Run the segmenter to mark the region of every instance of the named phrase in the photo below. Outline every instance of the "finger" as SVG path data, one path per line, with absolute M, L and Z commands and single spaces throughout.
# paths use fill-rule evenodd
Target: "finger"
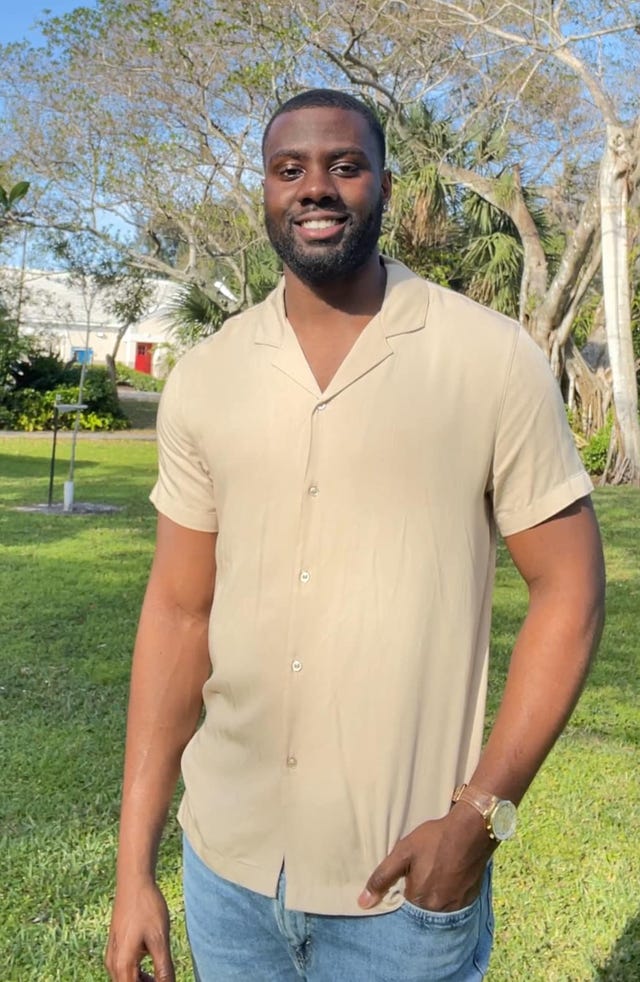
M 153 946 L 149 945 L 148 950 L 153 962 L 154 973 L 151 979 L 157 982 L 175 982 L 175 972 L 169 949 L 168 944 L 159 940 L 158 944 Z
M 132 960 L 119 951 L 115 940 L 110 940 L 105 955 L 105 965 L 110 979 L 114 982 L 140 982 L 139 977 L 138 959 Z
M 408 856 L 403 849 L 397 846 L 376 869 L 370 877 L 364 889 L 358 899 L 358 903 L 362 908 L 367 909 L 377 905 L 384 895 L 397 881 L 401 877 L 406 875 L 410 865 Z

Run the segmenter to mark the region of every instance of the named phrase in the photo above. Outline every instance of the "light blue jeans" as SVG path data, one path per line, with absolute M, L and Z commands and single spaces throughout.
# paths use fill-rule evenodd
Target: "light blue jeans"
M 452 913 L 431 913 L 406 902 L 396 911 L 375 916 L 333 916 L 309 914 L 284 909 L 284 872 L 280 877 L 276 899 L 271 899 L 218 877 L 199 858 L 184 838 L 184 886 L 187 929 L 193 959 L 196 982 L 338 982 L 479 982 L 486 972 L 492 945 L 491 865 L 487 870 L 480 896 L 471 906 Z

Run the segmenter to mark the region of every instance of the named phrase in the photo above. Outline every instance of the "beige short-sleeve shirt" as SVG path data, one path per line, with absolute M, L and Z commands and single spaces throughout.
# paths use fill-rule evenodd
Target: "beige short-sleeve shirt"
M 203 689 L 207 716 L 183 755 L 184 796 L 179 817 L 194 850 L 218 875 L 273 897 L 283 861 L 287 869 L 286 906 L 317 913 L 362 915 L 356 899 L 374 869 L 400 838 L 423 821 L 446 814 L 455 784 L 470 777 L 479 756 L 483 731 L 496 525 L 505 536 L 538 523 L 592 490 L 567 426 L 560 394 L 541 352 L 519 325 L 454 293 L 425 282 L 398 263 L 386 260 L 388 279 L 383 307 L 362 333 L 326 390 L 321 393 L 285 316 L 282 283 L 265 302 L 228 321 L 220 332 L 186 354 L 169 377 L 159 413 L 159 478 L 151 497 L 159 511 L 192 530 L 217 531 L 217 581 L 210 623 L 211 676 Z M 400 882 L 376 911 L 392 910 L 402 902 Z

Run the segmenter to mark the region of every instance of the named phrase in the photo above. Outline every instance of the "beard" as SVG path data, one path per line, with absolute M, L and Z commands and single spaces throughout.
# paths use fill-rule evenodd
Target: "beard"
M 344 229 L 341 240 L 337 243 L 323 242 L 304 244 L 297 241 L 290 224 L 279 225 L 266 214 L 265 219 L 266 230 L 273 249 L 284 264 L 302 281 L 311 286 L 320 286 L 354 273 L 364 265 L 375 250 L 381 231 L 384 201 L 382 196 L 366 217 L 352 220 Z

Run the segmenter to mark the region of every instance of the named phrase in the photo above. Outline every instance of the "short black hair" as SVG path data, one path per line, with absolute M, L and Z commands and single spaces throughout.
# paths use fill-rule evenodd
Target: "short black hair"
M 275 120 L 283 114 L 306 108 L 318 108 L 325 107 L 342 109 L 356 112 L 365 119 L 373 136 L 379 153 L 381 167 L 384 168 L 386 156 L 386 144 L 384 132 L 380 121 L 375 113 L 366 103 L 347 93 L 337 90 L 322 88 L 316 88 L 304 91 L 292 97 L 282 104 L 272 115 L 264 131 L 262 142 L 262 152 L 264 160 L 265 145 L 271 128 Z

